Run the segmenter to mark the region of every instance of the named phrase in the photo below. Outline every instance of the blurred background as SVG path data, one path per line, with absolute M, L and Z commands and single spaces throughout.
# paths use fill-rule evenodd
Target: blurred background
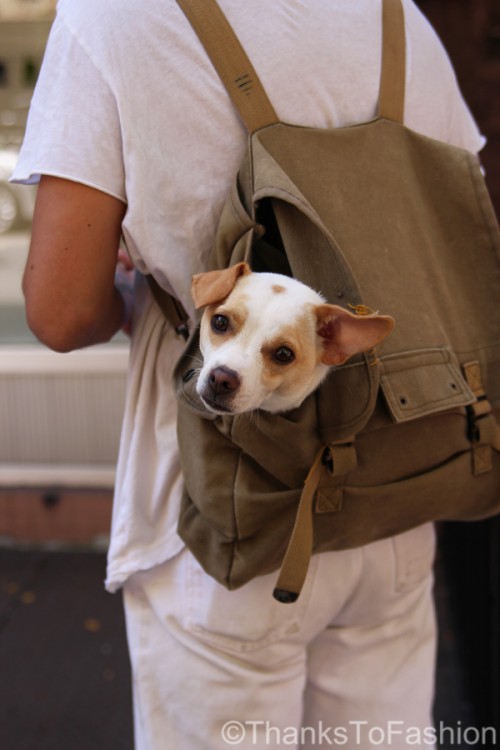
M 123 405 L 128 352 L 127 338 L 119 335 L 109 344 L 62 356 L 38 344 L 26 326 L 21 289 L 21 276 L 28 250 L 36 188 L 7 184 L 22 141 L 28 110 L 55 10 L 56 0 L 0 0 L 0 675 L 0 747 L 12 750 L 132 749 L 130 675 L 120 594 L 112 597 L 104 592 L 105 560 L 110 524 L 113 483 Z
M 110 344 L 64 355 L 52 353 L 38 343 L 26 327 L 20 283 L 28 247 L 35 189 L 7 184 L 23 137 L 28 109 L 55 10 L 56 0 L 0 0 L 0 675 L 0 747 L 12 750 L 132 750 L 132 731 L 129 667 L 120 595 L 110 596 L 103 589 L 113 487 L 128 356 L 128 342 L 119 335 Z M 494 726 L 500 733 L 500 548 L 498 519 L 476 524 L 443 524 L 439 528 L 436 592 L 440 632 L 435 720 L 450 726 Z M 453 61 L 462 90 L 488 142 L 481 157 L 497 215 L 500 208 L 500 7 L 498 0 L 419 0 L 418 4 L 438 31 Z
M 486 522 L 466 524 L 444 524 L 439 528 L 440 540 L 437 573 L 436 599 L 442 619 L 440 655 L 442 670 L 438 683 L 437 710 L 441 704 L 445 713 L 450 688 L 446 681 L 447 668 L 454 660 L 445 661 L 455 647 L 462 678 L 462 695 L 465 699 L 465 709 L 461 710 L 465 726 L 469 710 L 475 726 L 494 726 L 497 732 L 497 743 L 500 743 L 500 521 L 496 518 Z M 500 2 L 496 0 L 418 0 L 417 4 L 432 23 L 442 40 L 454 65 L 462 91 L 487 141 L 481 156 L 491 197 L 498 217 L 500 213 Z

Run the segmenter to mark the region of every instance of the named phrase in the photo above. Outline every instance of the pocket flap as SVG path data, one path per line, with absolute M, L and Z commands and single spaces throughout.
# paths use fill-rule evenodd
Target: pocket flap
M 380 382 L 391 415 L 395 422 L 401 422 L 432 414 L 473 403 L 476 399 L 463 376 L 458 361 L 449 349 L 439 349 L 433 348 L 402 353 L 380 358 L 382 369 Z

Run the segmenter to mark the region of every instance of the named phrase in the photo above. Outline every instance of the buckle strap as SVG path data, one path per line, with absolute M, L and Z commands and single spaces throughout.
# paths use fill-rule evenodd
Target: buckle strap
M 180 301 L 164 290 L 156 281 L 152 275 L 147 275 L 146 278 L 151 292 L 159 308 L 175 330 L 176 334 L 187 340 L 189 336 L 188 322 L 189 318 Z
M 317 506 L 322 504 L 322 495 L 316 496 L 322 475 L 325 471 L 329 477 L 329 489 L 341 491 L 345 476 L 356 468 L 356 455 L 353 436 L 344 440 L 321 447 L 306 478 L 300 499 L 295 522 L 273 595 L 275 599 L 283 603 L 292 603 L 297 600 L 306 577 L 313 548 L 313 515 L 315 497 L 318 512 L 331 512 L 341 508 L 341 501 L 319 511 Z
M 491 405 L 484 390 L 479 361 L 471 361 L 463 365 L 464 376 L 476 399 L 474 403 L 466 407 L 468 423 L 467 434 L 472 446 L 472 475 L 480 475 L 493 469 L 492 448 L 500 452 L 500 428 L 493 414 Z

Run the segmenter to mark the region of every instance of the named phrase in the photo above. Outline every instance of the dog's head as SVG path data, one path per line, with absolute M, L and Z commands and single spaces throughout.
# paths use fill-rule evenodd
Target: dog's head
M 370 350 L 392 330 L 395 321 L 387 316 L 375 315 L 357 316 L 340 307 L 326 303 L 318 293 L 295 279 L 273 273 L 252 273 L 247 263 L 240 263 L 227 269 L 199 274 L 193 277 L 192 294 L 197 308 L 206 307 L 201 320 L 200 341 L 203 363 L 197 385 L 198 394 L 209 409 L 216 413 L 238 414 L 256 409 L 278 412 L 295 408 L 318 386 L 331 366 L 340 365 L 357 353 Z

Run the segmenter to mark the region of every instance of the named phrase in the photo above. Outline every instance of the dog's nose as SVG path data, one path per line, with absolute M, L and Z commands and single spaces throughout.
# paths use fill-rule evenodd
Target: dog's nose
M 211 371 L 208 381 L 214 397 L 229 395 L 235 392 L 240 387 L 240 377 L 236 372 L 224 366 L 220 366 Z

